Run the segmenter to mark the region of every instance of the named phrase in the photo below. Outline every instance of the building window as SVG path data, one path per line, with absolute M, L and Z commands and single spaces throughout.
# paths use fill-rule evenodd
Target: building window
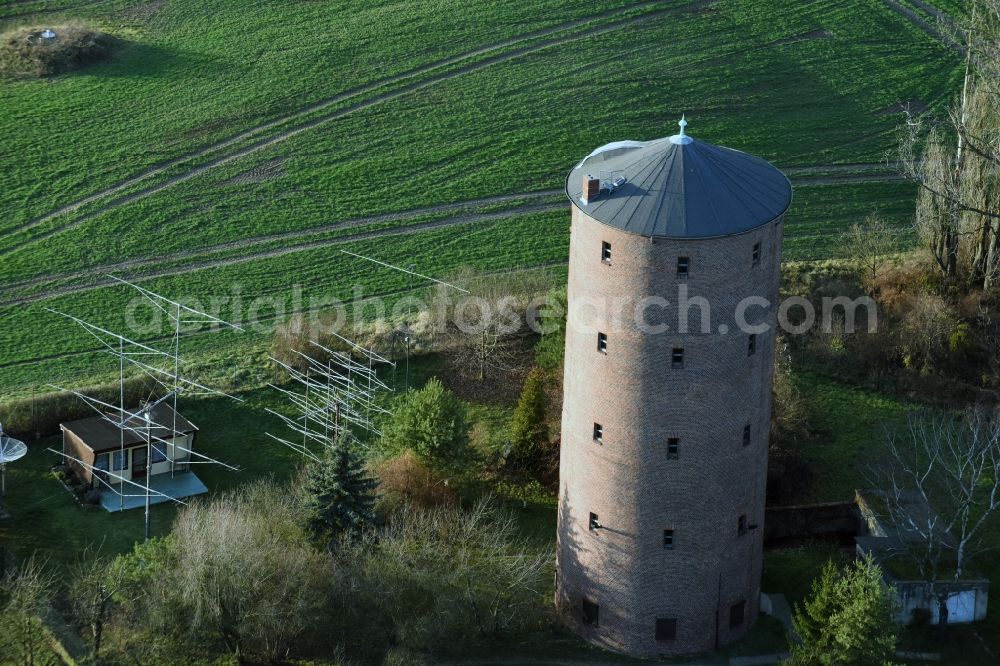
M 674 549 L 674 529 L 668 529 L 663 531 L 663 545 L 664 549 Z
M 602 251 L 601 256 L 602 262 L 610 264 L 611 262 L 611 244 L 608 242 L 602 242 Z
M 747 423 L 744 427 L 743 432 L 742 446 L 749 446 L 751 442 L 751 424 Z
M 597 336 L 597 350 L 602 353 L 607 353 L 607 334 L 599 332 Z
M 745 601 L 741 601 L 732 605 L 730 609 L 730 629 L 736 628 L 742 625 L 744 621 L 745 611 Z
M 599 605 L 590 599 L 584 598 L 582 602 L 582 619 L 585 624 L 595 626 L 599 626 Z
M 754 244 L 753 248 L 752 257 L 752 266 L 758 266 L 760 262 L 761 246 L 759 242 Z
M 676 628 L 677 622 L 676 618 L 656 618 L 655 631 L 655 640 L 662 642 L 674 641 L 676 638 Z
M 598 423 L 593 423 L 593 440 L 603 445 L 603 426 Z
M 152 451 L 151 463 L 159 463 L 167 460 L 166 449 L 166 443 L 153 442 L 151 445 Z
M 109 456 L 107 453 L 103 453 L 96 456 L 94 464 L 94 469 L 106 472 L 109 470 Z
M 596 513 L 590 512 L 589 515 L 588 526 L 588 530 L 595 531 L 601 528 L 598 515 Z
M 118 451 L 113 453 L 113 471 L 119 471 L 127 468 L 127 453 L 122 451 Z
M 747 349 L 748 356 L 754 355 L 756 350 L 756 334 L 749 334 L 748 341 L 748 351 Z
M 667 439 L 667 458 L 673 460 L 679 458 L 679 438 L 675 437 Z
M 738 536 L 745 536 L 748 530 L 747 517 L 745 514 L 739 515 L 738 524 Z
M 673 348 L 672 353 L 672 367 L 675 369 L 680 369 L 684 367 L 684 350 L 681 348 Z
M 677 264 L 677 277 L 680 279 L 687 279 L 689 272 L 689 257 L 678 257 Z

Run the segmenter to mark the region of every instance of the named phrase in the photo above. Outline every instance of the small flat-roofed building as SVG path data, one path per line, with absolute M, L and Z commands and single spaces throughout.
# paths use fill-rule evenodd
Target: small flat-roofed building
M 189 466 L 198 428 L 167 404 L 158 404 L 149 411 L 148 421 L 140 416 L 129 422 L 126 428 L 119 428 L 113 421 L 114 417 L 97 416 L 61 424 L 63 436 L 63 452 L 70 457 L 69 465 L 80 479 L 96 488 L 132 495 L 143 485 L 157 486 L 157 478 L 173 478 L 183 474 L 191 476 Z M 198 481 L 199 492 L 206 491 Z M 147 444 L 146 432 L 151 435 Z

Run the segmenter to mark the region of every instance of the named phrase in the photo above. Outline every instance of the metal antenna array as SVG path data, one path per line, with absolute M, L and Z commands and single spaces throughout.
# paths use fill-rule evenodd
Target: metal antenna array
M 376 393 L 393 390 L 378 378 L 378 366 L 396 367 L 394 363 L 371 350 L 337 334 L 332 334 L 346 347 L 346 351 L 333 350 L 315 341 L 309 343 L 323 353 L 321 360 L 297 350 L 291 350 L 304 361 L 305 371 L 301 370 L 272 357 L 273 361 L 285 370 L 293 381 L 301 387 L 298 392 L 270 384 L 288 399 L 298 415 L 293 418 L 270 409 L 266 410 L 281 420 L 287 427 L 302 436 L 301 442 L 294 442 L 268 432 L 268 436 L 311 460 L 318 461 L 325 448 L 342 435 L 357 436 L 362 433 L 377 436 L 381 434 L 373 423 L 375 415 L 387 412 L 376 403 Z
M 341 250 L 341 253 L 399 272 L 406 274 L 410 277 L 407 288 L 411 292 L 413 288 L 412 278 L 416 277 L 467 294 L 471 291 L 453 284 L 430 276 L 415 272 L 415 264 L 405 268 L 346 250 Z M 402 329 L 396 332 L 402 335 L 405 348 L 405 390 L 409 391 L 409 368 L 410 346 L 413 337 L 408 324 Z M 395 365 L 393 365 L 393 385 L 395 388 Z
M 146 443 L 146 476 L 142 483 L 125 478 L 125 470 L 102 470 L 63 451 L 49 450 L 91 472 L 103 487 L 119 496 L 119 511 L 124 510 L 125 497 L 143 497 L 145 501 L 145 539 L 151 538 L 151 498 L 155 496 L 184 505 L 183 501 L 151 488 L 150 475 L 154 452 L 164 455 L 171 448 L 176 455 L 168 457 L 171 476 L 175 476 L 177 451 L 188 457 L 182 464 L 185 468 L 193 464 L 215 464 L 236 472 L 238 468 L 194 451 L 177 442 L 186 434 L 178 430 L 177 400 L 181 396 L 212 395 L 240 399 L 184 377 L 180 349 L 181 332 L 184 327 L 209 325 L 238 331 L 243 329 L 214 316 L 194 309 L 114 276 L 108 277 L 138 292 L 152 307 L 165 315 L 173 328 L 168 351 L 136 341 L 71 315 L 48 308 L 47 310 L 73 321 L 100 343 L 102 350 L 117 360 L 119 369 L 119 404 L 115 405 L 77 391 L 51 385 L 55 389 L 73 394 L 94 410 L 102 419 L 116 428 L 119 434 L 119 454 L 125 459 L 125 438 L 128 433 Z M 137 371 L 153 384 L 152 394 L 161 393 L 161 397 L 134 410 L 127 409 L 125 391 L 126 374 Z M 169 422 L 158 422 L 154 417 L 155 408 L 167 404 L 172 406 Z M 125 492 L 125 484 L 138 490 L 129 494 Z M 107 477 L 112 477 L 121 484 L 117 488 Z

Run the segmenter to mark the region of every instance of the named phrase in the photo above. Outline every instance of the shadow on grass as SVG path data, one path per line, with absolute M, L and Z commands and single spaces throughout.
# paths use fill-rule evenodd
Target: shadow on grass
M 194 70 L 205 76 L 212 76 L 219 71 L 230 67 L 230 63 L 213 58 L 201 53 L 187 50 L 182 50 L 165 45 L 120 40 L 117 50 L 110 61 L 88 67 L 84 73 L 95 77 L 112 79 L 137 77 L 141 78 L 170 77 L 176 74 L 185 76 Z

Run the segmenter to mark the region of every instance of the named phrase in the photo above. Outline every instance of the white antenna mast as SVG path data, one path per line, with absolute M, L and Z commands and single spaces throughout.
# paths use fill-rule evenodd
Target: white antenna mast
M 348 351 L 333 350 L 315 341 L 310 341 L 311 346 L 322 352 L 320 359 L 297 350 L 291 351 L 303 361 L 304 371 L 272 357 L 272 361 L 285 370 L 292 382 L 300 387 L 298 391 L 271 385 L 287 399 L 297 416 L 291 417 L 270 409 L 266 410 L 278 418 L 292 431 L 302 436 L 302 443 L 295 443 L 271 433 L 265 434 L 310 460 L 318 461 L 323 451 L 340 436 L 381 435 L 373 421 L 373 415 L 387 412 L 374 402 L 378 391 L 392 391 L 390 387 L 379 379 L 377 371 L 378 366 L 396 367 L 394 363 L 379 354 L 336 333 L 331 333 Z
M 71 315 L 47 308 L 51 312 L 73 321 L 100 343 L 106 353 L 119 362 L 119 405 L 114 405 L 76 391 L 63 389 L 79 398 L 119 431 L 119 454 L 124 461 L 126 434 L 146 443 L 144 476 L 142 484 L 126 477 L 126 470 L 110 470 L 121 474 L 111 474 L 118 482 L 117 487 L 104 478 L 105 472 L 65 452 L 57 453 L 92 473 L 99 483 L 119 496 L 119 511 L 125 510 L 125 497 L 143 497 L 145 501 L 145 539 L 151 538 L 151 505 L 153 496 L 183 504 L 180 500 L 152 488 L 151 472 L 155 453 L 168 458 L 171 478 L 176 475 L 178 452 L 184 457 L 184 469 L 194 464 L 214 464 L 236 472 L 238 468 L 194 451 L 180 442 L 187 442 L 187 434 L 178 429 L 178 398 L 182 395 L 216 395 L 240 401 L 240 399 L 183 376 L 180 343 L 182 327 L 194 325 L 243 330 L 237 326 L 114 276 L 109 278 L 136 291 L 149 303 L 167 317 L 173 329 L 168 351 L 129 338 Z M 163 393 L 159 398 L 134 410 L 128 409 L 125 403 L 125 385 L 127 369 L 136 370 L 153 383 L 154 390 Z M 171 406 L 168 422 L 158 422 L 155 414 L 158 407 L 167 404 Z M 125 484 L 139 488 L 142 495 L 124 493 Z

